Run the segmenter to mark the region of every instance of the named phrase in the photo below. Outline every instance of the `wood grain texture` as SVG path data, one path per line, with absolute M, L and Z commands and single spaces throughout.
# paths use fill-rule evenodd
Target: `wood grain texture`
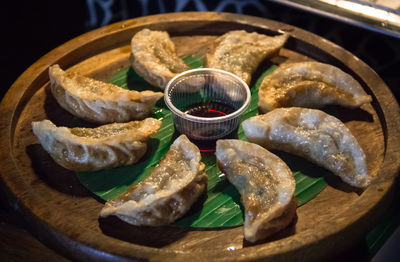
M 368 66 L 350 53 L 330 42 L 310 33 L 291 26 L 260 18 L 224 13 L 175 13 L 138 18 L 111 25 L 88 33 L 72 40 L 48 53 L 24 72 L 7 93 L 0 106 L 0 130 L 2 134 L 0 141 L 0 171 L 3 184 L 13 206 L 29 223 L 31 231 L 50 246 L 70 259 L 91 261 L 123 259 L 180 260 L 254 260 L 265 259 L 285 261 L 302 260 L 312 261 L 326 258 L 352 246 L 375 224 L 387 207 L 392 197 L 393 186 L 400 167 L 400 120 L 399 107 L 386 85 Z M 374 99 L 372 103 L 355 110 L 336 107 L 331 108 L 353 133 L 366 153 L 369 171 L 377 176 L 371 186 L 362 192 L 343 184 L 338 178 L 328 182 L 329 186 L 313 200 L 298 209 L 296 223 L 286 230 L 262 244 L 254 245 L 244 242 L 241 227 L 217 230 L 192 230 L 169 227 L 151 228 L 131 226 L 114 218 L 99 220 L 98 214 L 104 204 L 80 184 L 74 173 L 56 165 L 38 143 L 31 130 L 31 122 L 48 118 L 57 125 L 74 126 L 77 119 L 58 106 L 48 89 L 48 67 L 56 63 L 65 68 L 105 81 L 119 70 L 129 66 L 129 42 L 134 33 L 146 27 L 159 30 L 167 30 L 173 37 L 179 55 L 195 53 L 203 55 L 215 37 L 235 28 L 273 35 L 286 30 L 291 37 L 278 57 L 272 62 L 281 63 L 293 61 L 315 60 L 335 65 L 354 76 Z M 280 154 L 283 159 L 291 156 Z
M 47 247 L 40 242 L 28 232 L 23 229 L 24 224 L 22 218 L 15 215 L 0 208 L 0 260 L 9 262 L 16 261 L 58 261 L 62 262 L 68 260 Z

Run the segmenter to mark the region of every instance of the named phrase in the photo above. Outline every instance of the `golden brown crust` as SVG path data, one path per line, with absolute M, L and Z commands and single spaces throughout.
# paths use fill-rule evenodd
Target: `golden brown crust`
M 242 126 L 245 134 L 251 142 L 256 143 L 270 150 L 280 150 L 303 157 L 329 170 L 340 177 L 345 182 L 355 187 L 365 188 L 369 185 L 373 177 L 369 173 L 367 169 L 365 153 L 356 139 L 345 125 L 338 119 L 320 110 L 295 107 L 288 108 L 279 108 L 262 115 L 255 116 L 243 121 Z
M 247 241 L 256 242 L 265 238 L 288 225 L 292 220 L 293 216 L 292 207 L 288 210 L 294 194 L 295 188 L 295 181 L 292 173 L 288 166 L 278 157 L 257 144 L 233 139 L 217 140 L 216 156 L 218 165 L 227 178 L 238 190 L 241 195 L 241 201 L 245 209 L 244 236 Z M 289 217 L 283 216 L 286 211 Z
M 51 92 L 61 107 L 76 116 L 91 122 L 102 123 L 124 122 L 143 119 L 149 115 L 156 102 L 164 95 L 160 92 L 144 91 L 140 92 L 132 90 L 127 90 L 111 84 L 98 81 L 94 79 L 73 73 L 65 72 L 57 64 L 49 67 L 49 74 L 51 85 Z
M 99 215 L 103 217 L 115 215 L 125 222 L 135 225 L 144 226 L 158 226 L 170 224 L 185 214 L 201 194 L 205 192 L 207 187 L 208 177 L 205 171 L 205 165 L 201 161 L 201 157 L 199 149 L 187 139 L 185 135 L 182 135 L 175 140 L 170 149 L 165 156 L 160 162 L 151 172 L 149 176 L 138 184 L 130 187 L 125 193 L 114 200 L 107 202 Z
M 256 242 L 264 240 L 269 237 L 286 228 L 295 221 L 296 217 L 297 217 L 296 213 L 297 209 L 297 202 L 294 197 L 288 205 L 282 215 L 270 221 L 267 222 L 259 227 L 262 228 L 258 231 L 257 231 L 255 236 L 254 237 L 255 241 L 249 241 L 252 242 Z
M 144 29 L 135 34 L 131 41 L 131 55 L 130 60 L 134 71 L 152 85 L 164 89 L 169 80 L 173 78 L 177 74 L 190 69 L 176 53 L 174 44 L 171 40 L 168 33 L 163 31 L 153 31 L 148 29 Z
M 206 67 L 221 69 L 233 73 L 241 78 L 248 84 L 250 84 L 252 74 L 263 60 L 276 55 L 283 46 L 288 38 L 288 35 L 280 35 L 273 37 L 253 32 L 254 33 L 249 33 L 243 30 L 239 30 L 235 31 L 231 31 L 223 35 L 216 39 L 212 48 L 206 55 Z
M 259 98 L 258 105 L 260 112 L 264 113 L 280 107 L 289 107 L 294 106 L 301 107 L 318 108 L 330 104 L 336 104 L 352 108 L 361 106 L 362 104 L 371 102 L 373 98 L 367 95 L 359 83 L 351 76 L 338 68 L 331 65 L 317 62 L 299 62 L 284 64 L 263 79 L 259 89 Z
M 130 224 L 136 225 L 157 226 L 161 226 L 171 224 L 187 212 L 200 195 L 204 193 L 207 187 L 208 178 L 207 173 L 203 172 L 198 174 L 194 180 L 177 192 L 165 198 L 161 199 L 151 207 L 151 212 L 140 212 L 136 216 L 121 214 L 116 214 L 120 219 Z M 177 210 L 177 207 L 181 206 L 184 205 L 184 209 Z
M 142 121 L 134 121 L 126 123 L 117 123 L 101 126 L 97 128 L 75 128 L 57 127 L 47 119 L 39 122 L 32 122 L 32 126 L 33 132 L 37 137 L 43 148 L 48 152 L 55 162 L 67 169 L 78 172 L 81 171 L 92 171 L 124 165 L 128 165 L 136 162 L 145 154 L 147 147 L 147 141 L 150 136 L 158 131 L 161 125 L 161 121 L 152 118 L 148 118 Z

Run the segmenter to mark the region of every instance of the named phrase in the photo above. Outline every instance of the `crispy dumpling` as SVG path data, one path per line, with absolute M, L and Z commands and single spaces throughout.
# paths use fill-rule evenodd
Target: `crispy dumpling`
M 245 209 L 244 234 L 245 239 L 251 242 L 255 242 L 264 239 L 269 236 L 288 226 L 292 222 L 296 212 L 296 204 L 294 200 L 295 182 L 292 172 L 286 164 L 278 157 L 262 147 L 256 144 L 239 140 L 229 139 L 227 140 L 217 140 L 216 151 L 217 163 L 222 172 L 224 172 L 227 178 L 238 190 L 241 195 L 241 201 Z
M 367 95 L 359 83 L 350 75 L 331 65 L 318 62 L 298 62 L 292 63 L 284 64 L 263 79 L 259 89 L 259 98 L 258 105 L 260 112 L 264 113 L 280 107 L 289 107 L 293 106 L 298 107 L 319 108 L 325 105 L 332 104 L 336 104 L 347 107 L 353 108 L 361 106 L 361 105 L 372 101 L 371 96 Z
M 136 73 L 145 79 L 149 83 L 154 86 L 164 89 L 169 80 L 173 78 L 177 74 L 190 69 L 184 62 L 182 59 L 177 56 L 174 43 L 171 40 L 168 32 L 162 31 L 154 31 L 147 29 L 143 29 L 135 34 L 131 41 L 131 64 Z
M 116 123 L 104 125 L 96 128 L 78 128 L 56 127 L 51 121 L 47 120 L 36 122 L 32 122 L 32 129 L 44 149 L 48 152 L 55 162 L 67 169 L 74 171 L 92 171 L 135 163 L 144 155 L 147 149 L 147 141 L 149 137 L 157 132 L 161 125 L 161 121 L 153 118 L 148 118 L 141 121 L 133 121 L 126 123 Z
M 271 150 L 275 149 L 280 150 L 303 157 L 329 170 L 340 177 L 343 181 L 355 187 L 364 188 L 370 184 L 371 178 L 367 171 L 366 158 L 365 154 L 355 138 L 350 131 L 340 120 L 321 111 L 316 109 L 309 109 L 293 107 L 291 108 L 279 108 L 263 115 L 254 116 L 242 122 L 242 126 L 245 133 L 249 140 Z
M 113 215 L 130 224 L 140 226 L 158 226 L 170 224 L 185 214 L 197 199 L 207 188 L 208 177 L 205 171 L 205 165 L 201 161 L 201 156 L 198 147 L 189 141 L 185 135 L 182 135 L 174 141 L 166 155 L 154 169 L 150 172 L 149 176 L 139 183 L 128 188 L 127 192 L 123 194 L 116 199 L 106 203 L 100 214 L 101 218 Z
M 206 55 L 206 67 L 221 69 L 235 74 L 248 84 L 250 84 L 251 78 L 252 75 L 260 63 L 265 59 L 277 54 L 283 46 L 288 38 L 286 34 L 273 37 L 253 32 L 254 33 L 249 33 L 243 30 L 229 31 L 216 39 L 213 48 Z
M 144 91 L 140 92 L 132 90 L 127 90 L 111 84 L 102 82 L 91 78 L 79 75 L 75 73 L 66 72 L 61 69 L 58 64 L 49 67 L 49 74 L 51 85 L 51 92 L 61 107 L 76 116 L 91 122 L 103 123 L 126 122 L 133 120 L 140 120 L 146 118 L 150 113 L 155 104 L 163 95 L 161 92 Z

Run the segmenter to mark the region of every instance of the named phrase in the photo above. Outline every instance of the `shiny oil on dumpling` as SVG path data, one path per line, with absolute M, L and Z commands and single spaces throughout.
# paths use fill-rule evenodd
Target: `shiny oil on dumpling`
M 164 31 L 155 31 L 147 29 L 143 29 L 135 34 L 131 41 L 131 64 L 136 73 L 146 80 L 150 84 L 164 89 L 169 80 L 170 80 L 177 74 L 190 69 L 184 62 L 182 59 L 177 56 L 174 43 L 172 42 L 168 33 Z
M 340 177 L 343 181 L 355 187 L 363 188 L 369 185 L 372 178 L 367 171 L 366 158 L 365 154 L 356 139 L 345 125 L 340 120 L 321 111 L 316 109 L 309 109 L 293 107 L 291 108 L 282 108 L 276 109 L 268 113 L 249 118 L 242 123 L 243 130 L 250 141 L 259 144 L 268 149 L 273 149 L 280 150 L 303 157 L 329 170 Z
M 200 152 L 196 145 L 190 142 L 185 135 L 182 135 L 174 141 L 166 155 L 154 169 L 150 172 L 149 176 L 139 183 L 128 188 L 127 192 L 118 197 L 117 199 L 107 202 L 101 211 L 100 216 L 105 217 L 113 215 L 130 224 L 140 226 L 158 226 L 170 224 L 185 214 L 201 194 L 206 191 L 208 178 L 205 172 L 205 165 L 201 161 L 201 157 Z
M 259 145 L 241 140 L 227 139 L 227 140 L 217 140 L 216 153 L 218 166 L 228 179 L 238 190 L 241 196 L 241 201 L 245 209 L 244 236 L 247 241 L 254 242 L 265 238 L 288 226 L 292 221 L 296 212 L 296 204 L 293 199 L 295 188 L 295 181 L 292 172 L 284 162 L 278 157 Z
M 92 171 L 135 163 L 144 155 L 147 149 L 147 141 L 149 137 L 157 132 L 161 125 L 161 121 L 153 118 L 146 118 L 145 120 L 139 121 L 133 121 L 125 123 L 116 123 L 104 125 L 96 128 L 77 128 L 57 127 L 51 121 L 47 120 L 36 122 L 32 122 L 32 129 L 42 146 L 58 164 L 72 171 Z
M 235 74 L 248 84 L 250 84 L 252 74 L 263 60 L 277 54 L 283 46 L 288 38 L 288 35 L 279 35 L 273 37 L 253 32 L 252 34 L 242 30 L 228 32 L 216 39 L 213 48 L 206 55 L 206 67 L 221 69 Z
M 155 104 L 163 95 L 161 92 L 144 91 L 140 92 L 132 90 L 127 90 L 119 87 L 112 84 L 106 83 L 74 73 L 66 72 L 56 64 L 49 67 L 49 74 L 51 86 L 51 91 L 60 106 L 72 114 L 91 122 L 101 123 L 126 122 L 133 120 L 140 120 L 146 118 L 150 113 Z
M 298 62 L 292 63 L 284 64 L 263 79 L 259 89 L 259 100 L 258 105 L 260 112 L 264 113 L 273 110 L 274 108 L 295 106 L 300 107 L 319 108 L 325 105 L 334 104 L 352 108 L 361 106 L 361 105 L 372 101 L 371 97 L 367 95 L 359 83 L 350 75 L 331 65 L 317 62 Z

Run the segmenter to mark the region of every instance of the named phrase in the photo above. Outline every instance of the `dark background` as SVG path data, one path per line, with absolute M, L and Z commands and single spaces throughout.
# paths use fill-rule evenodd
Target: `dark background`
M 73 0 L 71 1 L 2 1 L 6 6 L 2 16 L 2 30 L 6 30 L 2 34 L 2 38 L 1 42 L 2 46 L 1 56 L 3 68 L 1 83 L 0 97 L 2 97 L 19 75 L 38 59 L 54 48 L 86 31 L 85 23 L 87 14 L 85 1 Z
M 400 40 L 395 38 L 352 26 L 348 24 L 305 12 L 267 1 L 243 0 L 233 4 L 228 1 L 187 1 L 186 5 L 180 5 L 185 1 L 169 1 L 149 0 L 147 5 L 142 6 L 138 0 L 113 0 L 110 8 L 112 15 L 110 19 L 106 19 L 104 11 L 99 3 L 107 1 L 102 0 L 94 1 L 73 0 L 67 1 L 40 1 L 5 1 L 1 18 L 4 32 L 1 42 L 3 47 L 1 56 L 3 67 L 0 95 L 1 98 L 19 75 L 34 62 L 49 51 L 67 41 L 81 34 L 100 26 L 121 20 L 146 15 L 166 12 L 203 10 L 242 13 L 276 20 L 309 30 L 334 42 L 353 53 L 374 69 L 384 80 L 399 100 L 400 96 L 400 79 L 399 75 L 400 63 Z M 89 7 L 91 1 L 96 11 L 96 20 L 89 16 Z

